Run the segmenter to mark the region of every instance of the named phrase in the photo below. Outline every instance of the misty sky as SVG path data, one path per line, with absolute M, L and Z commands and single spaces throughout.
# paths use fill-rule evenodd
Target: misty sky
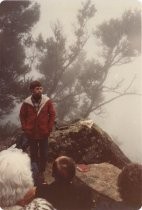
M 103 118 L 96 116 L 92 113 L 91 118 L 112 136 L 117 138 L 121 145 L 121 149 L 132 159 L 135 161 L 140 160 L 142 161 L 142 120 L 141 116 L 142 112 L 142 97 L 136 96 L 126 96 L 115 101 L 105 106 L 105 110 L 106 112 Z M 81 5 L 81 2 L 86 2 L 79 0 L 42 0 L 41 7 L 41 17 L 40 21 L 34 30 L 34 34 L 39 34 L 37 33 L 42 32 L 43 36 L 46 37 L 51 35 L 51 26 L 58 18 L 61 22 L 66 35 L 71 42 L 73 38 L 72 33 L 73 25 L 75 21 L 76 14 L 78 9 Z M 88 31 L 91 32 L 98 24 L 111 18 L 119 18 L 124 11 L 129 9 L 140 8 L 140 1 L 132 0 L 106 0 L 108 1 L 100 0 L 94 0 L 91 2 L 94 2 L 97 10 L 95 17 L 91 20 L 88 26 Z M 126 87 L 132 79 L 134 75 L 136 76 L 135 83 L 132 88 L 132 90 L 137 90 L 138 92 L 142 92 L 142 88 L 141 83 L 142 75 L 140 71 L 141 69 L 141 58 L 137 58 L 132 63 L 119 67 L 114 67 L 111 71 L 108 78 L 106 83 L 110 85 L 118 81 L 122 78 L 126 79 L 125 80 Z M 89 41 L 85 47 L 88 53 L 88 57 L 95 57 L 98 50 L 98 46 L 97 46 L 93 37 L 90 37 Z
M 142 160 L 142 116 L 141 118 L 142 110 L 142 97 L 138 96 L 125 96 L 105 106 L 105 113 L 103 118 L 96 116 L 92 113 L 91 118 L 102 128 L 107 131 L 110 136 L 117 138 L 121 145 L 120 146 L 123 151 L 134 161 Z M 61 22 L 66 35 L 71 42 L 73 38 L 72 35 L 73 24 L 75 21 L 76 14 L 81 5 L 82 0 L 38 0 L 41 6 L 41 16 L 40 21 L 34 28 L 33 32 L 34 36 L 39 35 L 37 34 L 42 33 L 44 38 L 45 38 L 51 35 L 51 26 L 58 18 Z M 140 8 L 140 1 L 132 0 L 95 0 L 91 1 L 94 2 L 97 10 L 95 17 L 91 20 L 88 26 L 88 31 L 90 32 L 99 24 L 103 21 L 109 20 L 111 18 L 119 18 L 124 11 L 129 9 Z M 106 82 L 107 86 L 113 84 L 123 78 L 125 79 L 125 85 L 127 86 L 132 79 L 134 75 L 136 76 L 135 83 L 132 88 L 132 90 L 137 90 L 137 92 L 142 93 L 142 87 L 141 83 L 142 75 L 140 71 L 141 69 L 141 58 L 137 57 L 132 63 L 118 67 L 114 67 L 111 71 Z M 99 50 L 95 39 L 91 35 L 89 41 L 85 47 L 87 54 L 89 58 L 96 56 L 96 52 Z

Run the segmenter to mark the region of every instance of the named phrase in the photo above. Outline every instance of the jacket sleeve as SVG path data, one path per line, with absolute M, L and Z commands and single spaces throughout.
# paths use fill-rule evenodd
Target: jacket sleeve
M 55 117 L 55 110 L 53 104 L 51 100 L 49 100 L 48 102 L 49 110 L 49 114 L 48 112 L 49 118 L 49 123 L 48 121 L 49 125 L 49 132 L 51 132 L 54 125 Z
M 27 117 L 26 109 L 26 105 L 27 104 L 23 103 L 20 110 L 20 115 L 19 115 L 22 128 L 23 131 L 26 131 L 26 115 Z

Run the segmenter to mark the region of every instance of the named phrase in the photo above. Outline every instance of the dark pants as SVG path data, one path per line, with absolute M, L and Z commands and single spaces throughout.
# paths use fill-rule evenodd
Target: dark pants
M 38 167 L 40 172 L 44 172 L 46 167 L 47 158 L 48 150 L 48 139 L 42 139 L 40 140 L 31 140 L 29 141 L 30 145 L 30 152 L 31 158 L 31 162 L 37 163 Z

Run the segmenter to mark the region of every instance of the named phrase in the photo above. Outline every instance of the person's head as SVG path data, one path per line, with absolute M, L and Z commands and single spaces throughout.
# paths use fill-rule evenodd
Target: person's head
M 30 89 L 34 98 L 36 99 L 40 99 L 43 91 L 43 88 L 40 82 L 36 80 L 36 81 L 31 82 L 30 85 Z
M 71 182 L 73 178 L 75 175 L 75 163 L 72 158 L 66 156 L 63 156 L 59 157 L 54 161 L 52 169 L 52 174 L 56 181 L 57 180 L 63 182 Z
M 30 158 L 29 157 L 25 152 L 24 154 L 21 150 L 15 149 L 7 149 L 9 150 L 4 150 L 0 152 L 0 206 L 3 207 L 11 206 L 22 203 L 26 202 L 25 201 L 24 199 L 31 199 L 30 195 L 35 192 L 33 192 L 34 186 L 32 175 Z
M 118 180 L 118 188 L 121 196 L 124 201 L 132 205 L 141 206 L 142 204 L 142 165 L 138 164 L 130 164 L 123 168 L 123 169 L 119 175 Z

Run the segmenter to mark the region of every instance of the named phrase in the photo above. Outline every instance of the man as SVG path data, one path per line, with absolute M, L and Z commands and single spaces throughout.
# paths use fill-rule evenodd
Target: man
M 92 206 L 93 202 L 93 201 L 90 189 L 89 189 L 85 186 L 76 182 L 73 179 L 75 175 L 75 162 L 69 157 L 65 156 L 61 156 L 56 159 L 53 164 L 52 171 L 52 175 L 55 179 L 55 181 L 48 185 L 49 184 L 41 184 L 43 185 L 37 187 L 37 194 L 36 192 L 37 197 L 41 197 L 45 199 L 50 202 L 53 206 L 59 210 L 90 210 Z
M 55 114 L 54 108 L 52 103 L 50 99 L 46 96 L 42 94 L 43 90 L 43 88 L 40 82 L 38 81 L 32 81 L 30 85 L 30 90 L 32 94 L 32 95 L 25 99 L 21 107 L 20 112 L 20 119 L 23 131 L 28 139 L 29 140 L 30 150 L 31 159 L 32 163 L 34 163 L 38 164 L 39 170 L 41 174 L 42 178 L 44 175 L 45 168 L 46 166 L 47 156 L 48 142 L 48 138 L 52 129 L 54 124 Z

